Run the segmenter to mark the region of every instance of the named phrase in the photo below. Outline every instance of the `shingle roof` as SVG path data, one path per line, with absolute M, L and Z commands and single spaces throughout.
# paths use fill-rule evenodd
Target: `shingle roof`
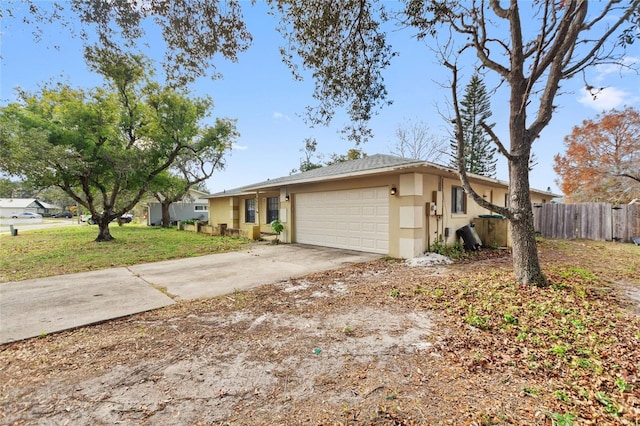
M 35 203 L 42 207 L 43 207 L 41 203 L 36 199 L 34 198 L 0 198 L 0 208 L 28 208 L 31 204 Z
M 254 192 L 258 190 L 293 184 L 345 177 L 398 170 L 405 168 L 418 167 L 427 167 L 449 173 L 456 174 L 454 169 L 434 163 L 422 160 L 403 158 L 391 155 L 376 154 L 359 159 L 347 161 L 291 175 L 280 177 L 249 185 L 219 192 L 203 198 L 215 198 L 225 196 L 239 195 Z M 469 173 L 470 178 L 497 183 L 508 187 L 508 182 L 501 181 L 496 179 Z M 538 190 L 531 187 L 531 191 L 558 196 L 548 191 Z
M 394 169 L 413 166 L 424 165 L 425 161 L 421 160 L 409 159 L 388 155 L 380 154 L 376 154 L 359 159 L 347 161 L 291 175 L 281 177 L 217 193 L 211 195 L 211 197 L 216 197 L 226 195 L 232 195 L 285 184 L 291 184 L 303 182 L 311 180 L 321 180 L 324 178 L 334 178 L 356 174 L 363 174 L 367 172 L 379 171 L 385 169 Z
M 57 209 L 60 208 L 56 205 L 44 202 L 45 201 L 39 201 L 43 208 L 48 209 Z

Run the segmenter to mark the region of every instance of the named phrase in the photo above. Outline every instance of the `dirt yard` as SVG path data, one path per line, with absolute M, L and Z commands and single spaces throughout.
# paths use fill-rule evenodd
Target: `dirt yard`
M 640 420 L 640 321 L 637 300 L 631 299 L 640 289 L 640 250 L 630 245 L 576 242 L 542 242 L 539 250 L 551 286 L 541 289 L 513 285 L 508 251 L 487 251 L 471 259 L 451 265 L 410 266 L 401 261 L 386 259 L 326 272 L 213 299 L 184 302 L 160 310 L 0 347 L 0 423 L 5 424 L 291 425 L 363 424 L 368 425 L 502 425 L 638 424 Z

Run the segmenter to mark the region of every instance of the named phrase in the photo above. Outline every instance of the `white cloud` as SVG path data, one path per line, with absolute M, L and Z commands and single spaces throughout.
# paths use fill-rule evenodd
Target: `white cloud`
M 578 102 L 599 112 L 623 106 L 623 105 L 632 103 L 633 99 L 631 94 L 623 90 L 613 87 L 606 87 L 593 94 L 585 88 L 581 90 Z
M 274 111 L 273 116 L 275 119 L 283 119 L 287 121 L 291 121 L 291 118 L 287 115 L 280 112 L 275 112 Z
M 245 150 L 246 150 L 250 147 L 241 145 L 235 144 L 232 145 L 232 150 L 240 151 Z
M 621 64 L 604 64 L 598 65 L 594 67 L 595 73 L 596 73 L 595 78 L 597 82 L 601 82 L 611 76 L 616 76 L 620 77 L 624 75 L 631 72 L 638 72 L 634 69 L 640 62 L 640 58 L 635 57 L 631 56 L 627 56 L 622 59 Z

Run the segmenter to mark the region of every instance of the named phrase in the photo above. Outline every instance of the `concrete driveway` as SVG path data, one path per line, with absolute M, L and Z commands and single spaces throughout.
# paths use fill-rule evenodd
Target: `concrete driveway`
M 6 283 L 0 283 L 0 344 L 73 328 L 171 305 L 177 300 L 183 300 L 217 296 L 265 284 L 282 281 L 294 277 L 379 258 L 376 254 L 294 244 L 273 245 L 264 244 L 252 244 L 247 250 L 167 261 L 68 275 Z

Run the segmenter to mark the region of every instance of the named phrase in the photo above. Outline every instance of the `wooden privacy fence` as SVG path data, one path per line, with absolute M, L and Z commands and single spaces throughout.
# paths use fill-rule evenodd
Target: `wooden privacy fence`
M 579 239 L 632 242 L 632 237 L 640 236 L 640 204 L 624 205 L 614 205 L 606 203 L 581 203 L 579 204 L 545 204 L 534 206 L 534 224 L 536 232 L 547 238 L 572 239 Z

